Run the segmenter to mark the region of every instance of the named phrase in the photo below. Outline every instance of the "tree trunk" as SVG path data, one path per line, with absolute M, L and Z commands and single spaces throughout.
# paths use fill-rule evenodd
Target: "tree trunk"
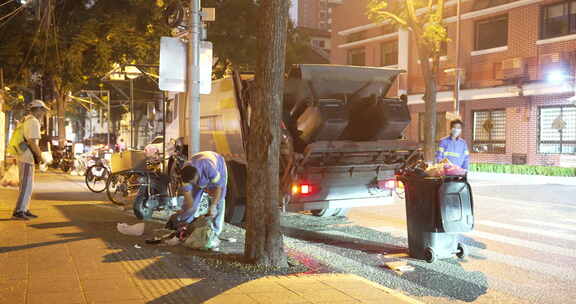
M 247 154 L 248 162 L 247 197 L 247 220 L 245 254 L 247 259 L 258 265 L 281 267 L 288 266 L 283 246 L 283 239 L 280 226 L 279 191 L 279 173 L 280 127 L 283 92 L 284 64 L 286 53 L 289 1 L 283 0 L 261 0 L 258 34 L 258 57 L 256 66 L 255 87 L 254 97 L 251 103 L 251 115 Z
M 64 95 L 60 94 L 58 94 L 56 98 L 57 112 L 58 130 L 58 134 L 59 146 L 61 147 L 65 147 L 66 143 L 66 138 L 65 117 L 65 99 Z
M 430 65 L 428 53 L 424 51 L 425 46 L 419 46 L 419 53 L 422 75 L 425 81 L 425 91 L 424 98 L 425 104 L 424 127 L 425 132 L 424 137 L 424 157 L 425 161 L 430 162 L 434 160 L 436 147 L 436 131 L 437 119 L 436 106 L 437 84 L 436 76 Z

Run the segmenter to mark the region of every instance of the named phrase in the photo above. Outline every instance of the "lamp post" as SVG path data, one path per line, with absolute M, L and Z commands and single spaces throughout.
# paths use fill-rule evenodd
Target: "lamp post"
M 461 50 L 461 0 L 457 0 L 457 9 L 456 16 L 457 14 L 456 31 L 456 64 L 455 71 L 454 98 L 454 111 L 456 116 L 460 116 L 460 98 L 461 76 L 460 60 Z
M 134 100 L 134 89 L 133 80 L 140 76 L 142 72 L 135 66 L 129 65 L 124 68 L 125 77 L 129 79 L 130 83 L 130 146 L 133 151 L 135 149 L 134 144 L 135 146 L 135 138 L 136 134 L 134 134 L 135 115 Z
M 190 25 L 191 29 L 189 33 L 188 42 L 188 55 L 187 78 L 187 94 L 188 106 L 189 124 L 188 128 L 189 133 L 188 152 L 190 156 L 199 151 L 200 147 L 200 90 L 200 41 L 201 19 L 201 0 L 190 0 Z

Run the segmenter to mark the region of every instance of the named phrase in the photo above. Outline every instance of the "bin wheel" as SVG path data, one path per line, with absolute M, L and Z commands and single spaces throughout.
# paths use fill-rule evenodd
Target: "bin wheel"
M 424 256 L 425 260 L 429 263 L 434 263 L 436 260 L 437 259 L 433 249 L 428 247 L 424 249 Z
M 456 256 L 460 259 L 464 259 L 468 254 L 468 249 L 464 244 L 460 243 L 458 243 Z

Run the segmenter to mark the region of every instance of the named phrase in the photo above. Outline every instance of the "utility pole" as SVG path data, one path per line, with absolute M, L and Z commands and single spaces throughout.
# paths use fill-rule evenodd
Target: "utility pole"
M 201 0 L 190 0 L 190 30 L 188 40 L 187 83 L 188 117 L 189 120 L 188 125 L 188 152 L 189 156 L 200 151 L 200 146 L 200 42 L 201 20 Z
M 134 110 L 135 112 L 134 105 L 134 96 L 133 79 L 130 78 L 130 149 L 133 150 L 135 149 L 134 144 L 135 146 L 135 136 L 134 132 L 135 116 Z
M 461 0 L 457 0 L 457 7 L 456 38 L 456 61 L 455 74 L 454 97 L 454 109 L 455 115 L 460 116 L 460 99 L 461 77 L 460 59 L 461 53 Z

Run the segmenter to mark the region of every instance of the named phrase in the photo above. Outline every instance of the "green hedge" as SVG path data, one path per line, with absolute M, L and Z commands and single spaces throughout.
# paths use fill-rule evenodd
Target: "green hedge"
M 525 175 L 534 175 L 553 176 L 576 177 L 576 168 L 569 168 L 542 166 L 518 165 L 492 164 L 486 163 L 474 163 L 470 165 L 470 171 L 496 173 L 518 174 Z

